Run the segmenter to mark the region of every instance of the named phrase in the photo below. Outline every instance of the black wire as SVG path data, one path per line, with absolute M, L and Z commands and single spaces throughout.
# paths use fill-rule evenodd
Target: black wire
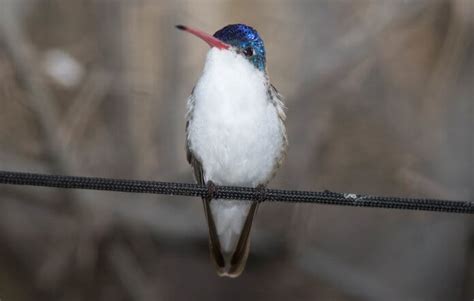
M 245 187 L 223 186 L 217 186 L 212 192 L 212 197 L 220 199 L 248 200 L 278 202 L 325 204 L 333 205 L 365 207 L 433 211 L 457 213 L 474 214 L 474 201 L 458 201 L 430 199 L 387 197 L 351 194 L 326 191 L 321 192 L 266 189 L 257 189 Z M 53 175 L 20 172 L 0 171 L 0 184 L 26 185 L 76 189 L 103 190 L 121 192 L 158 194 L 203 197 L 209 196 L 209 189 L 205 186 L 194 184 L 132 180 L 111 179 L 107 178 L 85 177 Z

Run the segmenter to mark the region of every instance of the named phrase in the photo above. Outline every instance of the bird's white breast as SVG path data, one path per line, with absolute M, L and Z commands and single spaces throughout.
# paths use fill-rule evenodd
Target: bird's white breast
M 202 163 L 206 181 L 211 180 L 218 185 L 237 185 L 254 186 L 267 181 L 272 173 L 276 159 L 280 153 L 283 141 L 277 112 L 274 106 L 268 99 L 266 80 L 263 72 L 259 71 L 244 58 L 230 51 L 213 48 L 209 52 L 203 74 L 199 80 L 194 90 L 194 99 L 193 117 L 188 128 L 188 137 L 191 149 Z

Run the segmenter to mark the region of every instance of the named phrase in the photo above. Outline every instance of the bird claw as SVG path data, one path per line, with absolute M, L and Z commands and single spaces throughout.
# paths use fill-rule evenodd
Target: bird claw
M 253 199 L 255 201 L 259 203 L 261 203 L 265 201 L 266 199 L 266 189 L 264 185 L 262 183 L 255 188 L 255 193 Z
M 207 192 L 206 199 L 207 201 L 211 201 L 214 197 L 215 196 L 217 191 L 217 187 L 214 183 L 213 181 L 209 180 L 206 185 L 207 187 Z

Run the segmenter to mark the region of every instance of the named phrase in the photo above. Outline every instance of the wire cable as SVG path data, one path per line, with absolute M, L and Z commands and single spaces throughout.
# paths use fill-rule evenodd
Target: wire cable
M 25 185 L 73 189 L 83 189 L 122 192 L 188 196 L 201 197 L 209 197 L 221 199 L 246 200 L 274 202 L 304 203 L 364 207 L 432 211 L 469 214 L 474 214 L 474 201 L 460 201 L 420 198 L 407 198 L 384 196 L 375 196 L 347 193 L 342 193 L 327 191 L 303 191 L 268 189 L 228 186 L 214 186 L 211 196 L 208 187 L 196 184 L 118 179 L 91 177 L 68 176 L 6 171 L 0 171 L 0 184 Z

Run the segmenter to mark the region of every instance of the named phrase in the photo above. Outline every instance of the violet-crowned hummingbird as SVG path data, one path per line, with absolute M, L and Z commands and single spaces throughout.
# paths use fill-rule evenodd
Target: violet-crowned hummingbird
M 208 53 L 203 72 L 188 100 L 186 120 L 186 139 L 187 159 L 193 168 L 196 181 L 212 190 L 215 185 L 224 185 L 245 186 L 261 188 L 269 182 L 280 165 L 286 153 L 287 141 L 285 125 L 285 115 L 282 97 L 270 82 L 266 69 L 265 46 L 256 30 L 244 24 L 232 24 L 224 27 L 212 36 L 193 28 L 181 25 L 176 27 L 200 38 L 209 44 L 211 48 Z M 249 252 L 249 237 L 253 218 L 257 210 L 258 202 L 233 200 L 224 200 L 205 198 L 203 202 L 209 229 L 209 238 L 210 252 L 220 276 L 237 277 L 243 271 Z

